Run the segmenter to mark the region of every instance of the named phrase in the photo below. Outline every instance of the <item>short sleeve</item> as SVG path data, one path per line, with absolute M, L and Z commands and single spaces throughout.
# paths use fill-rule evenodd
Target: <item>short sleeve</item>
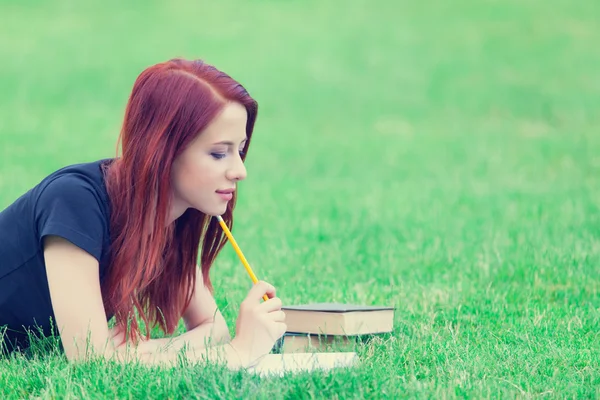
M 102 211 L 102 203 L 95 186 L 82 176 L 74 174 L 58 177 L 45 186 L 38 197 L 34 211 L 36 224 L 40 245 L 42 245 L 44 236 L 53 235 L 62 237 L 90 254 L 100 262 L 102 254 L 102 250 L 107 223 L 106 218 Z

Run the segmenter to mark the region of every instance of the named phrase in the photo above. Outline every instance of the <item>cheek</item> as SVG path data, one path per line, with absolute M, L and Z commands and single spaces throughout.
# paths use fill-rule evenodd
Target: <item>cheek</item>
M 210 169 L 208 164 L 209 160 L 198 157 L 192 158 L 182 158 L 175 169 L 174 178 L 175 187 L 182 191 L 195 191 L 203 187 L 202 185 L 210 182 Z
M 190 164 L 190 162 L 186 159 L 185 154 L 182 154 L 176 161 L 173 165 L 173 169 L 171 175 L 173 189 L 181 194 L 187 190 L 188 183 L 193 175 L 193 168 Z

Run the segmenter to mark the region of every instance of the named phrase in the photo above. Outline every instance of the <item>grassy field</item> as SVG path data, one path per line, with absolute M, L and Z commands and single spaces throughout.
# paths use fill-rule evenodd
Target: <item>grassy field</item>
M 600 4 L 597 0 L 377 1 L 232 2 L 160 1 L 49 2 L 1 0 L 0 13 L 0 209 L 4 207 L 52 171 L 68 164 L 112 156 L 130 86 L 143 68 L 172 57 L 203 58 L 240 80 L 260 103 L 259 119 L 247 163 L 249 177 L 241 186 L 234 234 L 259 277 L 273 283 L 285 304 L 328 301 L 397 305 L 393 336 L 358 348 L 362 364 L 356 369 L 272 379 L 193 366 L 165 369 L 93 363 L 71 367 L 60 357 L 0 360 L 0 398 L 391 398 L 402 396 L 421 398 L 600 398 L 600 51 Z M 225 247 L 212 272 L 216 298 L 233 331 L 239 305 L 251 284 L 230 246 Z

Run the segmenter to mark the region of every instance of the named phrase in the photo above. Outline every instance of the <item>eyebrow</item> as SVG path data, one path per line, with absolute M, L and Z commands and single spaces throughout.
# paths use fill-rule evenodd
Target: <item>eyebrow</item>
M 223 141 L 219 142 L 213 144 L 215 145 L 224 145 L 233 146 L 234 144 L 233 142 L 229 141 Z M 247 138 L 243 140 L 242 141 L 241 143 L 247 142 Z

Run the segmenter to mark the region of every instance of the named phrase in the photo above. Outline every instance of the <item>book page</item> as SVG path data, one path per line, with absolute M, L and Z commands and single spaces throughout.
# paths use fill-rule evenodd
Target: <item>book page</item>
M 262 376 L 271 376 L 273 375 L 282 376 L 287 373 L 292 373 L 304 371 L 313 371 L 317 369 L 326 370 L 337 368 L 355 366 L 359 361 L 356 353 L 352 352 L 333 352 L 331 353 L 299 353 L 277 354 L 269 354 L 262 357 L 258 363 L 247 369 L 248 372 L 260 374 Z

